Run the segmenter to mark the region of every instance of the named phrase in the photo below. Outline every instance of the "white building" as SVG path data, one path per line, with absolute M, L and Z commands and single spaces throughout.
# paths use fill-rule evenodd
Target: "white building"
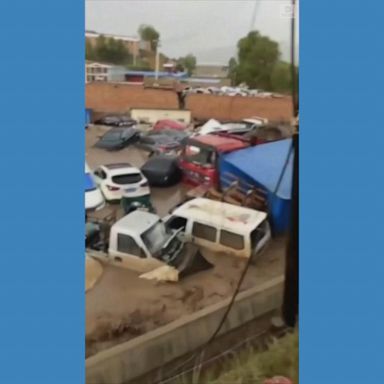
M 111 82 L 120 82 L 124 81 L 124 78 L 126 70 L 124 67 L 113 65 L 105 64 L 94 62 L 86 62 L 86 75 L 85 77 L 86 83 L 98 81 Z

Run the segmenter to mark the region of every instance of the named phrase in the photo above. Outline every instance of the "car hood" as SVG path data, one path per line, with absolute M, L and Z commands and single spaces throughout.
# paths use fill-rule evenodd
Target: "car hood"
M 122 141 L 115 141 L 99 140 L 95 145 L 96 147 L 101 148 L 115 148 L 122 144 Z

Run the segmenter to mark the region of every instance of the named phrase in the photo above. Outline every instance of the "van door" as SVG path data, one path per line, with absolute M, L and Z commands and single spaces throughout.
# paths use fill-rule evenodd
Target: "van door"
M 137 242 L 134 238 L 126 234 L 119 233 L 117 236 L 117 241 L 116 250 L 110 256 L 112 263 L 118 266 L 133 270 L 141 273 L 148 272 L 165 264 L 160 261 L 149 256 L 142 246 L 141 241 Z
M 191 234 L 194 243 L 201 246 L 213 251 L 214 252 L 220 251 L 217 245 L 218 229 L 214 226 L 199 222 L 195 221 L 187 225 L 187 232 Z
M 218 246 L 223 252 L 228 253 L 240 257 L 250 257 L 250 252 L 249 241 L 247 242 L 245 238 L 244 234 L 240 234 L 227 230 L 221 229 L 219 237 Z

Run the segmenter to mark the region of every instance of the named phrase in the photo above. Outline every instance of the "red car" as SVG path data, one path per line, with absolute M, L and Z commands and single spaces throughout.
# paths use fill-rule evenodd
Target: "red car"
M 171 129 L 172 130 L 184 131 L 187 127 L 186 125 L 178 121 L 168 119 L 164 119 L 156 122 L 156 123 L 153 127 L 153 131 L 167 130 Z

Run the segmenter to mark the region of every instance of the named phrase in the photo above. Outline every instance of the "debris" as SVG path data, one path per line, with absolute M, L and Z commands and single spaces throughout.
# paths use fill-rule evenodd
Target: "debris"
M 101 264 L 96 260 L 88 256 L 86 256 L 86 261 L 85 270 L 86 274 L 85 279 L 85 290 L 86 292 L 94 287 L 94 286 L 101 276 L 103 272 L 103 268 Z
M 166 265 L 155 269 L 155 270 L 143 274 L 138 277 L 140 278 L 150 280 L 160 281 L 164 281 L 177 282 L 179 279 L 179 271 L 173 267 Z

